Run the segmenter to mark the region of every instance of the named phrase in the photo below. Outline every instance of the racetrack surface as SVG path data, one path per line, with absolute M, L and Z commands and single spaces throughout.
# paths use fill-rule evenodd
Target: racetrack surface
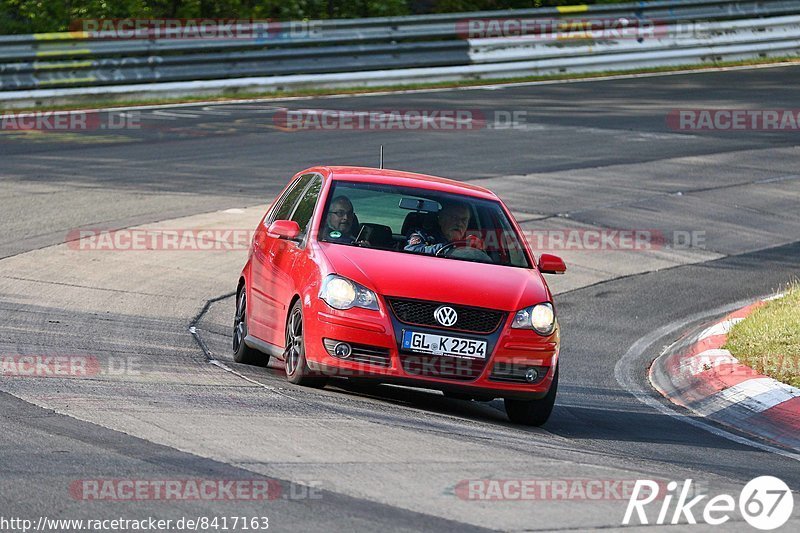
M 270 516 L 270 527 L 282 530 L 545 530 L 619 527 L 626 500 L 468 501 L 456 489 L 463 480 L 498 479 L 575 480 L 693 479 L 711 493 L 737 493 L 753 476 L 778 475 L 796 492 L 800 487 L 800 462 L 788 451 L 755 447 L 686 422 L 648 386 L 647 364 L 683 332 L 732 305 L 769 294 L 799 274 L 800 186 L 798 132 L 677 132 L 667 128 L 665 117 L 673 108 L 796 108 L 799 69 L 787 67 L 574 83 L 142 110 L 141 129 L 79 133 L 1 132 L 0 354 L 87 355 L 106 365 L 125 362 L 137 371 L 104 373 L 88 379 L 3 377 L 0 385 L 3 515 L 29 517 Z M 63 243 L 72 229 L 132 226 L 250 228 L 293 173 L 314 163 L 376 165 L 379 144 L 386 146 L 386 166 L 466 180 L 492 188 L 509 204 L 525 228 L 555 230 L 606 227 L 701 232 L 701 246 L 683 250 L 565 252 L 569 274 L 552 280 L 563 333 L 561 388 L 552 420 L 540 430 L 508 424 L 500 403 L 469 403 L 446 399 L 436 392 L 336 382 L 320 392 L 286 384 L 279 363 L 263 370 L 234 364 L 229 355 L 232 295 L 245 252 L 81 252 Z M 524 111 L 524 122 L 512 128 L 486 127 L 468 131 L 280 131 L 273 118 L 281 105 L 293 109 L 384 110 L 479 110 L 484 113 Z M 291 497 L 268 501 L 86 501 L 69 494 L 69 484 L 82 479 L 252 479 L 262 476 L 281 481 L 285 495 L 302 484 L 320 487 L 316 498 Z M 751 530 L 737 515 L 732 529 Z M 205 351 L 187 330 L 193 325 Z M 787 528 L 800 525 L 798 510 Z

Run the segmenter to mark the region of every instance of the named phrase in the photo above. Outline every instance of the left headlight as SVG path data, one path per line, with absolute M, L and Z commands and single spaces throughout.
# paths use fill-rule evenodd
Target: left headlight
M 519 329 L 532 329 L 542 335 L 549 335 L 555 330 L 555 315 L 553 307 L 551 303 L 545 302 L 521 310 L 517 312 L 512 323 L 511 327 Z
M 323 282 L 319 297 L 330 306 L 336 309 L 345 310 L 357 307 L 374 310 L 378 310 L 378 299 L 374 292 L 359 284 L 346 278 L 333 274 L 329 274 Z

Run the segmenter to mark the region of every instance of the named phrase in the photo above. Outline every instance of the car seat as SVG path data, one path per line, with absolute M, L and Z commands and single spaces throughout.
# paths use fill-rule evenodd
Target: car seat
M 437 217 L 436 213 L 414 211 L 407 214 L 402 225 L 402 235 L 407 236 L 416 229 L 421 229 L 427 232 L 434 232 L 437 224 Z

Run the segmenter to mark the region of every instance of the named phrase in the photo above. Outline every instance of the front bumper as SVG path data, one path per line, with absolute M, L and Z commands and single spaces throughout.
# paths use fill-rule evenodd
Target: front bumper
M 510 329 L 512 316 L 507 316 L 499 328 L 491 335 L 478 335 L 404 324 L 385 312 L 385 305 L 380 312 L 358 309 L 343 311 L 334 310 L 321 303 L 320 307 L 306 314 L 306 358 L 310 368 L 330 376 L 363 378 L 377 381 L 466 394 L 483 399 L 504 398 L 537 399 L 546 395 L 551 386 L 559 352 L 559 333 L 558 328 L 549 336 L 543 337 L 531 330 Z M 487 340 L 487 358 L 479 360 L 417 353 L 401 349 L 402 332 L 407 329 L 457 337 Z M 365 348 L 366 357 L 357 357 L 363 353 L 355 349 L 353 359 L 335 357 L 330 353 L 335 341 Z M 536 368 L 537 378 L 532 382 L 524 380 L 525 372 L 532 368 Z

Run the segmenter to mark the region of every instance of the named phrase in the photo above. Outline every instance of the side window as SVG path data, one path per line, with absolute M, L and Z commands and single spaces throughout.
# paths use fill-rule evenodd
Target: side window
M 310 221 L 322 187 L 322 179 L 318 176 L 316 176 L 304 193 L 299 201 L 291 219 L 298 223 L 302 234 L 304 234 Z
M 287 220 L 299 198 L 305 189 L 307 185 L 315 175 L 313 174 L 305 174 L 296 180 L 291 188 L 279 201 L 279 203 L 270 218 L 270 222 L 277 220 Z

